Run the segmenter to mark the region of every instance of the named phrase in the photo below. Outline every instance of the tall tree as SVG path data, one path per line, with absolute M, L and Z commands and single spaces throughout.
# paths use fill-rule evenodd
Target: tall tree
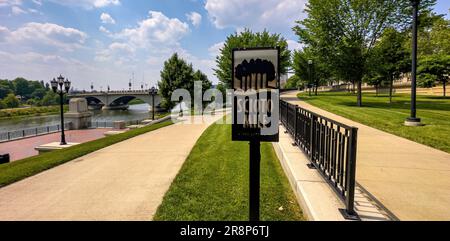
M 421 58 L 420 64 L 418 68 L 419 80 L 419 85 L 426 87 L 432 87 L 435 82 L 440 82 L 443 86 L 443 96 L 446 97 L 446 87 L 450 74 L 450 55 L 437 55 L 435 56 L 429 56 Z
M 301 50 L 294 51 L 292 63 L 292 67 L 296 76 L 297 76 L 304 85 L 315 85 L 315 95 L 319 95 L 317 91 L 320 85 L 325 84 L 331 80 L 331 74 L 329 66 L 327 66 L 326 62 L 321 58 L 319 54 L 315 53 L 313 48 L 309 47 Z M 309 61 L 312 61 L 312 65 L 309 64 Z
M 171 101 L 171 97 L 173 92 L 177 89 L 184 89 L 188 90 L 193 97 L 194 87 L 194 81 L 202 81 L 202 86 L 205 88 L 211 86 L 211 82 L 208 80 L 207 76 L 200 71 L 194 71 L 192 64 L 188 64 L 185 60 L 179 57 L 177 53 L 175 53 L 168 60 L 164 62 L 164 66 L 161 72 L 161 81 L 158 83 L 161 94 L 164 99 L 163 104 L 165 108 L 171 108 L 175 105 Z
M 380 78 L 389 83 L 389 100 L 391 104 L 392 102 L 393 88 L 394 80 L 400 78 L 401 74 L 409 72 L 410 62 L 410 55 L 408 50 L 404 47 L 405 35 L 392 28 L 386 29 L 381 38 L 376 44 L 372 55 L 369 60 L 370 64 L 369 71 L 373 71 L 372 76 L 375 76 L 371 80 L 376 82 L 380 80 Z
M 410 1 L 404 0 L 331 0 L 327 1 L 317 0 L 310 0 L 306 6 L 307 18 L 297 22 L 299 24 L 293 29 L 299 37 L 301 42 L 316 49 L 320 55 L 324 58 L 335 74 L 337 78 L 355 83 L 358 88 L 357 106 L 362 106 L 362 82 L 363 78 L 368 72 L 368 60 L 377 41 L 386 28 L 397 26 L 401 24 L 405 25 L 405 8 L 409 7 Z M 430 1 L 424 0 L 423 4 Z
M 216 58 L 217 67 L 214 71 L 220 82 L 224 84 L 227 88 L 231 88 L 232 80 L 231 72 L 232 66 L 232 50 L 235 48 L 266 47 L 280 47 L 280 62 L 281 74 L 286 74 L 290 63 L 290 53 L 286 39 L 285 39 L 278 34 L 272 34 L 265 30 L 262 32 L 257 32 L 255 33 L 248 29 L 246 29 L 239 33 L 235 33 L 228 36 L 223 47 L 220 50 L 220 54 Z

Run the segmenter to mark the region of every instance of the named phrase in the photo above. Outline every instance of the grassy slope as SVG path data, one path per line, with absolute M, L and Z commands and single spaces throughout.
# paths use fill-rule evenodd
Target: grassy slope
M 129 131 L 125 133 L 100 139 L 63 150 L 56 151 L 28 158 L 18 161 L 6 164 L 0 165 L 0 187 L 2 187 L 15 182 L 34 175 L 82 156 L 103 148 L 128 139 L 172 124 L 173 123 L 169 121 L 168 121 L 146 127 Z
M 360 108 L 356 107 L 356 96 L 346 93 L 321 93 L 318 97 L 309 97 L 303 93 L 298 96 L 304 100 L 313 105 L 336 114 L 372 127 L 403 137 L 450 153 L 450 98 L 446 98 L 434 96 L 417 96 L 417 103 L 418 115 L 426 126 L 422 127 L 407 127 L 403 125 L 406 118 L 410 116 L 410 95 L 395 95 L 391 105 L 387 96 L 376 97 L 374 94 L 363 94 L 363 101 L 364 107 Z
M 12 109 L 6 109 L 0 110 L 0 120 L 2 119 L 17 118 L 23 118 L 32 116 L 53 115 L 60 113 L 60 106 L 44 106 L 42 107 L 18 108 Z M 68 107 L 66 104 L 64 107 L 64 111 L 68 111 Z
M 225 221 L 248 220 L 248 193 L 249 169 L 248 142 L 231 142 L 231 125 L 219 125 L 215 124 L 208 129 L 199 140 L 187 159 L 180 172 L 172 184 L 155 216 L 154 220 L 166 220 Z M 261 149 L 262 160 L 261 171 L 261 220 L 303 220 L 302 213 L 297 203 L 294 195 L 271 145 L 265 142 Z M 283 211 L 278 210 L 282 205 Z

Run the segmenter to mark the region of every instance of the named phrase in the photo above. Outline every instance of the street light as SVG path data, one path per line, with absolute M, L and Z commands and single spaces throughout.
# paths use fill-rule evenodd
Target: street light
M 308 60 L 309 78 L 309 86 L 308 84 L 309 92 L 309 96 L 313 95 L 311 94 L 312 82 L 312 70 L 313 60 Z
M 65 79 L 61 74 L 57 79 L 56 81 L 55 77 L 51 82 L 51 85 L 53 92 L 59 94 L 60 98 L 60 102 L 61 122 L 61 141 L 60 145 L 67 145 L 65 138 L 64 128 L 65 130 L 64 120 L 63 99 L 65 93 L 68 93 L 70 89 L 71 83 L 68 79 Z
M 150 91 L 150 95 L 152 96 L 152 120 L 155 120 L 155 95 L 157 95 L 158 91 L 155 87 L 152 87 Z
M 405 122 L 405 126 L 421 126 L 421 119 L 417 118 L 416 101 L 417 79 L 417 44 L 418 22 L 418 11 L 420 0 L 410 0 L 413 8 L 413 12 L 412 33 L 412 72 L 411 105 L 411 117 L 407 118 Z

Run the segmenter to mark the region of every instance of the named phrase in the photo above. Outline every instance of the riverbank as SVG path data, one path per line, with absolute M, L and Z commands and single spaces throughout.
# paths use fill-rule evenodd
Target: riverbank
M 60 106 L 46 106 L 42 107 L 28 107 L 22 108 L 6 109 L 0 110 L 0 120 L 8 119 L 13 118 L 17 118 L 30 117 L 39 116 L 54 115 L 60 113 Z M 68 111 L 68 107 L 66 104 L 64 107 L 64 112 Z

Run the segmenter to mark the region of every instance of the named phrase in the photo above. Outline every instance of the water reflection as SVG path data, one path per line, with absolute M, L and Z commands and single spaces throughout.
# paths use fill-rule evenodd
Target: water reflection
M 97 121 L 101 122 L 106 121 L 111 121 L 126 120 L 124 121 L 140 120 L 152 117 L 149 111 L 149 104 L 139 104 L 137 105 L 131 105 L 128 110 L 98 110 L 92 111 L 94 114 L 93 121 Z M 0 132 L 25 129 L 39 127 L 39 126 L 56 125 L 60 123 L 60 119 L 59 115 L 52 115 L 50 116 L 42 116 L 19 118 L 15 118 L 0 120 Z

